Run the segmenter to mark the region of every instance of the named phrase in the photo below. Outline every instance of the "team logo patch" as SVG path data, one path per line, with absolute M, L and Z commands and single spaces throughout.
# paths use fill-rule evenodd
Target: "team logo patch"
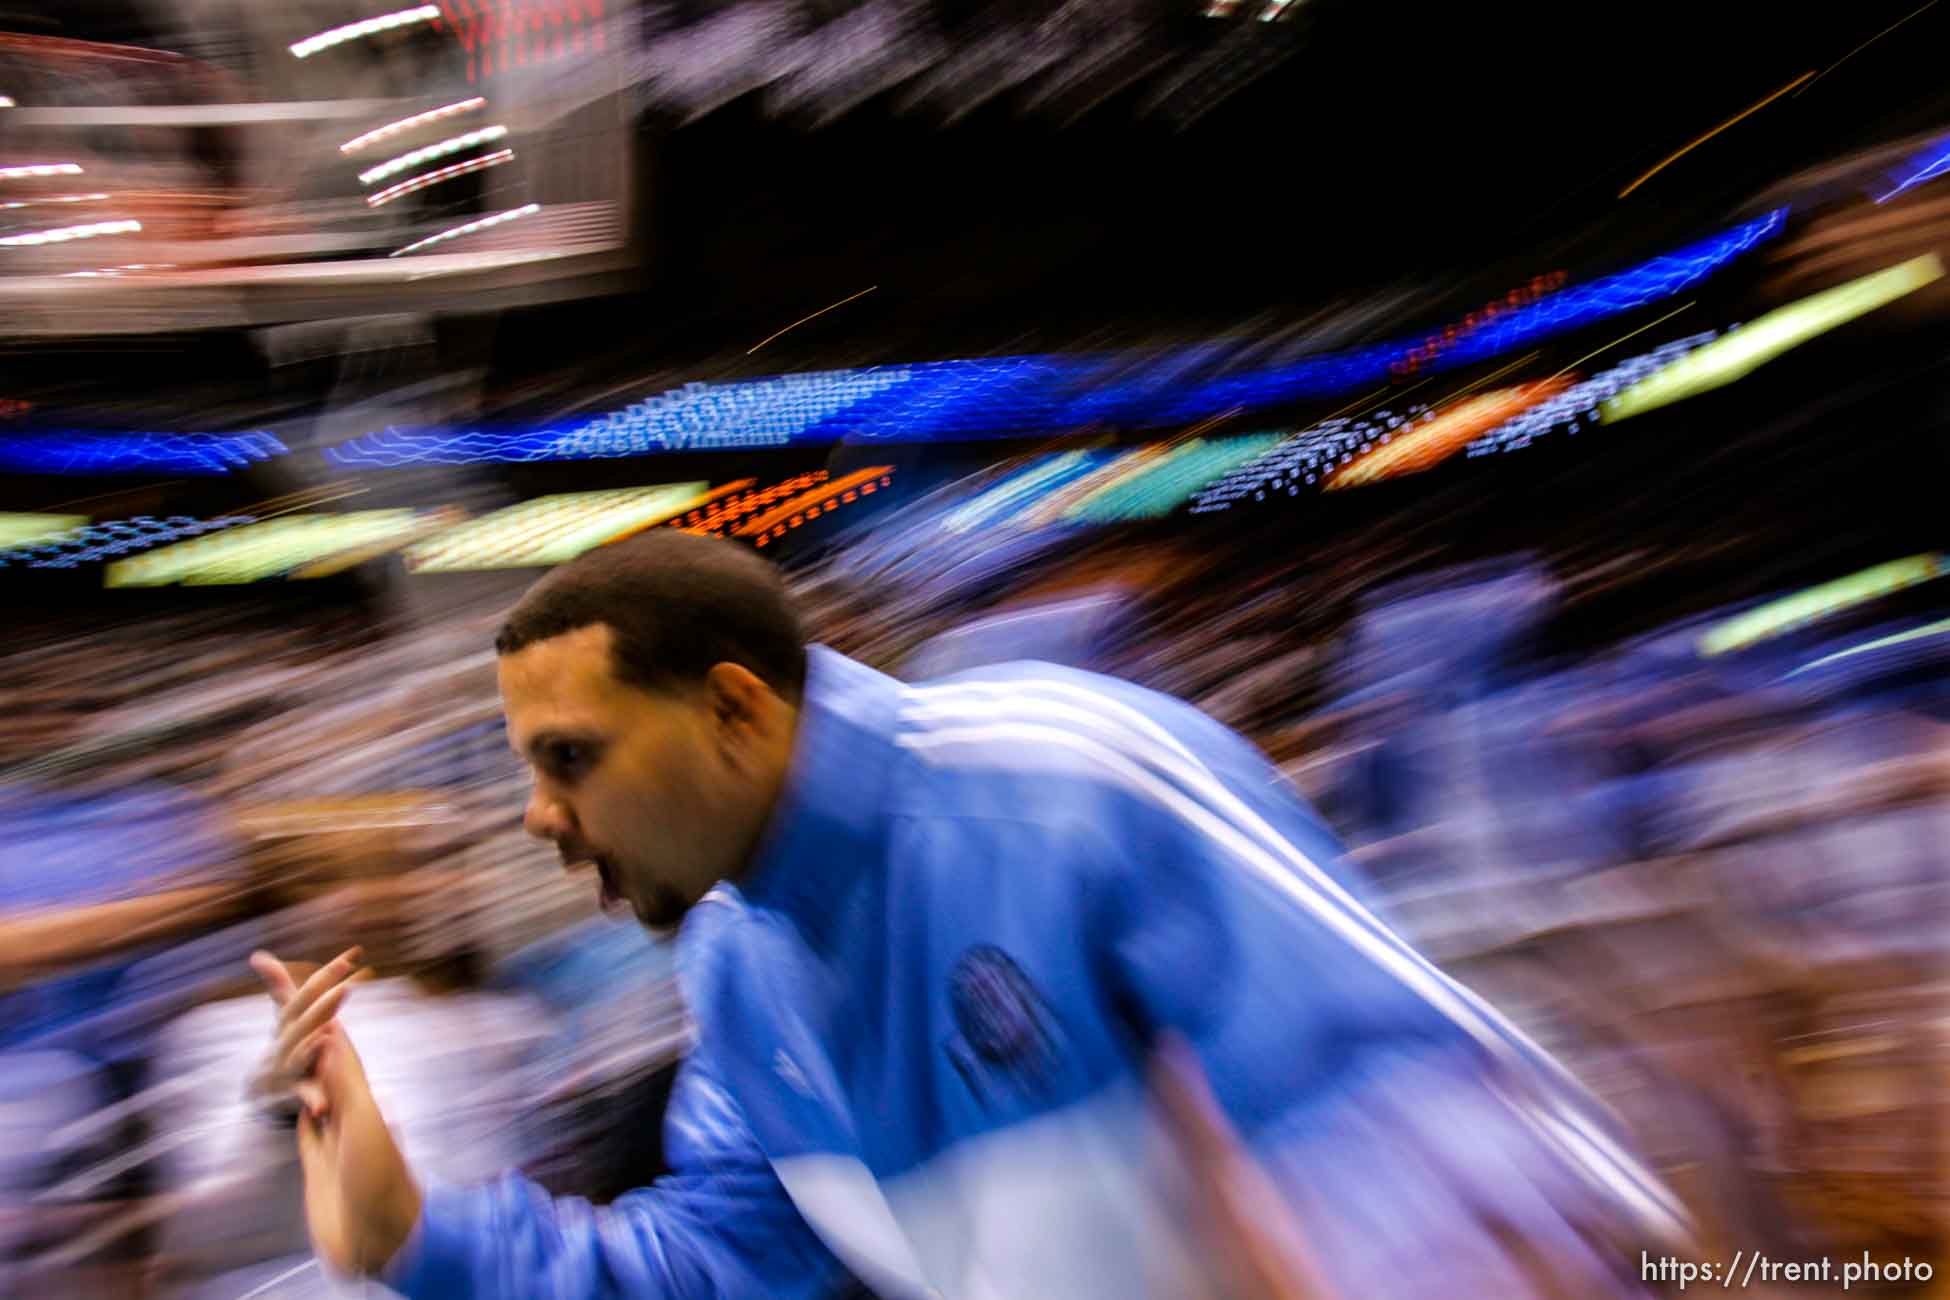
M 990 1101 L 998 1082 L 988 1076 L 1001 1074 L 1035 1086 L 1047 1080 L 1055 1057 L 1054 1024 L 1046 1005 L 1023 970 L 1007 953 L 992 944 L 973 945 L 958 959 L 949 976 L 950 1005 L 958 1035 L 946 1045 L 949 1056 L 977 1096 Z

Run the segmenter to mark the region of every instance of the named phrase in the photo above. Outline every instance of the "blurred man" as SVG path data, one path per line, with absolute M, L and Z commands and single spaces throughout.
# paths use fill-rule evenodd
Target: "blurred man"
M 667 1178 L 602 1208 L 549 1197 L 517 1176 L 474 1190 L 422 1184 L 399 1152 L 336 1013 L 357 963 L 349 953 L 300 985 L 268 954 L 254 960 L 282 1009 L 274 1065 L 305 1105 L 298 1135 L 313 1243 L 336 1269 L 376 1276 L 407 1296 L 824 1296 L 851 1275 L 882 1297 L 1200 1296 L 1593 1294 L 1633 1290 L 1640 1247 L 1684 1232 L 1671 1198 L 1595 1119 L 1578 1087 L 1492 1010 L 1427 964 L 1353 898 L 1330 836 L 1245 742 L 1182 703 L 1111 680 L 1034 664 L 991 669 L 910 688 L 818 647 L 808 651 L 776 573 L 750 551 L 663 531 L 586 554 L 531 588 L 496 640 L 510 740 L 535 774 L 526 825 L 596 877 L 604 900 L 653 928 L 680 926 L 680 962 L 701 1037 L 672 1098 Z

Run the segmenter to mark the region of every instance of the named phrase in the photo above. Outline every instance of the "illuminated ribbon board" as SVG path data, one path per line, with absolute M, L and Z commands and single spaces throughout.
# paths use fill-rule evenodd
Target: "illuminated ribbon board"
M 1118 498 L 1132 483 L 1141 482 L 1164 470 L 1178 458 L 1181 449 L 1163 444 L 1139 448 L 1120 457 L 1105 472 L 1082 481 L 1086 485 L 1073 492 L 1058 491 L 1052 498 L 1053 504 L 1025 515 L 1024 520 L 1032 525 L 1058 522 L 1073 523 L 1092 517 L 1104 502 Z
M 179 434 L 146 432 L 109 434 L 0 436 L 0 469 L 27 474 L 121 474 L 159 472 L 202 475 L 224 474 L 287 453 L 288 449 L 272 435 L 259 432 L 236 434 Z
M 198 519 L 187 516 L 158 517 L 141 515 L 85 524 L 58 535 L 0 551 L 0 568 L 21 567 L 46 570 L 70 570 L 148 552 L 160 546 L 256 522 L 255 518 L 245 515 Z
M 88 516 L 40 514 L 32 513 L 0 513 L 0 553 L 60 539 L 74 533 L 89 522 Z
M 1283 440 L 1280 434 L 1262 434 L 1214 440 L 1193 439 L 1173 448 L 1167 456 L 1113 485 L 1098 491 L 1086 502 L 1071 508 L 1065 517 L 1068 522 L 1103 524 L 1164 517 L 1204 487 L 1243 463 L 1251 461 Z
M 1157 429 L 1189 426 L 1227 413 L 1347 394 L 1390 381 L 1394 364 L 1409 357 L 1423 341 L 1398 340 L 1301 358 L 1293 363 L 1188 382 L 1180 368 L 1194 353 L 1172 354 L 1116 383 L 1100 378 L 1107 357 L 1036 355 L 965 359 L 684 385 L 561 430 L 381 430 L 323 449 L 333 464 L 358 469 L 392 469 L 420 463 L 530 462 L 807 444 L 952 441 L 1041 431 L 1068 434 L 1093 426 Z M 1444 370 L 1476 363 L 1671 298 L 1777 234 L 1787 218 L 1783 209 L 1607 276 L 1552 293 L 1460 332 L 1453 346 L 1417 354 L 1422 368 Z
M 1758 607 L 1715 626 L 1702 636 L 1697 646 L 1702 657 L 1712 657 L 1736 651 L 1801 628 L 1842 611 L 1950 573 L 1950 561 L 1941 553 L 1926 553 L 1878 565 Z
M 1089 453 L 1081 449 L 1042 458 L 1002 478 L 946 514 L 941 521 L 942 530 L 952 534 L 965 533 L 1010 510 L 1055 485 L 1086 471 Z
M 748 479 L 727 485 L 722 491 L 727 493 L 703 509 L 693 508 L 683 515 L 669 520 L 665 526 L 702 535 L 722 536 L 729 528 L 755 513 L 825 482 L 829 476 L 827 470 L 816 470 L 798 475 L 763 489 L 755 488 L 756 480 Z
M 400 534 L 383 536 L 313 559 L 289 572 L 288 577 L 301 580 L 325 578 L 348 570 L 374 559 L 400 550 L 415 541 L 447 531 L 462 524 L 466 518 L 466 512 L 456 507 L 442 507 L 422 512 L 425 521 L 423 526 Z
M 396 509 L 282 517 L 167 546 L 139 556 L 109 563 L 103 580 L 107 587 L 241 584 L 283 576 L 322 576 L 384 553 L 457 521 L 457 512 Z
M 1151 468 L 1167 450 L 1158 444 L 1112 454 L 1112 459 L 1071 480 L 1038 495 L 1034 502 L 1017 512 L 1016 519 L 1024 527 L 1032 529 L 1054 525 L 1087 506 L 1090 501 L 1133 476 Z
M 750 538 L 759 546 L 764 546 L 814 518 L 890 485 L 894 466 L 868 467 L 822 484 L 750 519 L 733 530 L 733 536 Z
M 407 547 L 405 554 L 408 570 L 423 573 L 554 566 L 603 544 L 656 525 L 727 492 L 736 486 L 711 490 L 706 482 L 685 483 L 544 496 L 496 512 Z
M 1775 310 L 1688 355 L 1600 405 L 1600 419 L 1606 423 L 1614 423 L 1729 384 L 1797 346 L 1932 283 L 1945 275 L 1940 258 L 1933 252 L 1844 284 Z
M 1422 422 L 1393 435 L 1383 435 L 1380 444 L 1339 468 L 1324 480 L 1323 491 L 1341 490 L 1427 470 L 1463 450 L 1473 440 L 1528 409 L 1568 389 L 1576 378 L 1560 376 L 1480 394 L 1439 410 Z

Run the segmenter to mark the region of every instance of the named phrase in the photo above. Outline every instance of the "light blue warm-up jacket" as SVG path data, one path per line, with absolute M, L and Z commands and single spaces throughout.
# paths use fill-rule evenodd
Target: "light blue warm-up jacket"
M 553 1199 L 513 1174 L 486 1188 L 429 1188 L 422 1220 L 383 1280 L 410 1298 L 819 1297 L 854 1276 L 888 1300 L 938 1295 L 954 1300 L 1176 1300 L 1205 1268 L 1146 1099 L 1148 1048 L 1167 1030 L 1191 1042 L 1227 1115 L 1292 1205 L 1325 1272 L 1348 1295 L 1518 1295 L 1523 1285 L 1485 1221 L 1513 1230 L 1541 1253 L 1627 1292 L 1621 1250 L 1679 1239 L 1683 1213 L 1569 1076 L 1483 1001 L 1436 970 L 1363 906 L 1330 833 L 1250 744 L 1185 704 L 1114 680 L 1027 662 L 911 687 L 815 647 L 789 787 L 758 860 L 738 884 L 720 886 L 687 918 L 679 941 L 682 976 L 700 1037 L 673 1096 L 665 1147 L 673 1175 L 604 1207 Z

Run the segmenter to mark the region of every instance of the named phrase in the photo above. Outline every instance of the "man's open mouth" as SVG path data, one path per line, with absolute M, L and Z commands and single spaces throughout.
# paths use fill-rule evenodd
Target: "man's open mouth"
M 618 886 L 613 866 L 608 859 L 599 855 L 592 859 L 598 874 L 600 886 L 600 900 L 603 908 L 608 911 L 624 902 Z
M 621 892 L 616 869 L 606 856 L 599 854 L 591 854 L 571 860 L 565 853 L 565 864 L 571 869 L 586 865 L 594 868 L 598 878 L 600 906 L 606 911 L 622 906 L 626 901 Z

